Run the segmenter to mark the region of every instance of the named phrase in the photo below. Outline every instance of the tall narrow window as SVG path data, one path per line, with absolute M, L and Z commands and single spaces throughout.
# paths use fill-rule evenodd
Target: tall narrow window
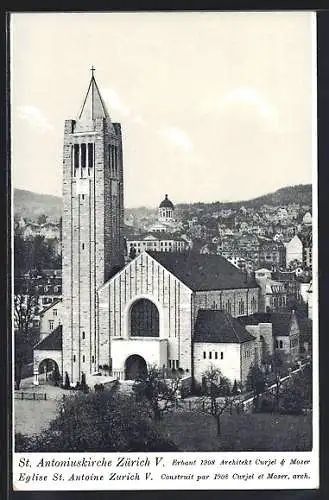
M 82 334 L 82 339 L 85 339 L 85 331 L 83 331 Z
M 112 175 L 115 175 L 115 170 L 114 155 L 114 148 L 115 147 L 111 146 L 111 159 L 112 171 Z
M 226 307 L 225 305 L 226 311 L 227 313 L 231 314 L 231 301 L 229 298 L 226 303 Z
M 218 359 L 218 353 L 216 350 L 215 355 L 215 359 Z
M 82 358 L 82 362 L 85 362 L 85 355 L 83 355 Z
M 116 171 L 116 175 L 118 175 L 118 169 L 119 165 L 118 158 L 118 147 L 115 147 L 115 159 Z
M 212 353 L 210 350 L 208 355 L 209 359 L 212 359 Z
M 84 169 L 86 168 L 86 145 L 87 144 L 83 143 L 81 145 L 81 168 Z
M 203 359 L 206 359 L 206 353 L 204 350 L 203 355 Z
M 88 143 L 88 174 L 89 176 L 91 172 L 90 172 L 93 167 L 94 160 L 93 157 L 93 143 Z
M 112 175 L 112 167 L 113 169 L 112 162 L 112 154 L 111 147 L 112 149 L 111 145 L 108 145 L 108 155 L 109 165 L 110 175 Z
M 76 176 L 79 168 L 79 144 L 74 144 L 74 176 Z
M 220 359 L 222 360 L 224 356 L 224 354 L 222 351 L 220 354 Z

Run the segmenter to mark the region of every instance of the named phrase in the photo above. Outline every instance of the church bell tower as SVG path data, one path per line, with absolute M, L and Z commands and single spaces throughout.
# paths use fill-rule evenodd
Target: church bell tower
M 68 373 L 71 384 L 81 380 L 82 372 L 87 377 L 98 370 L 98 348 L 97 289 L 118 269 L 123 266 L 123 243 L 122 239 L 123 217 L 123 171 L 121 127 L 119 123 L 112 123 L 96 82 L 92 68 L 91 80 L 80 112 L 76 120 L 65 120 L 63 163 L 63 261 L 62 265 L 63 281 L 63 377 Z

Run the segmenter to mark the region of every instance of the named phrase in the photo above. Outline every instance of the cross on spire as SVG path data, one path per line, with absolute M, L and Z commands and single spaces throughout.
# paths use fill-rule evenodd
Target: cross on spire
M 90 69 L 92 73 L 92 77 L 94 77 L 94 73 L 95 69 L 93 65 L 92 66 Z

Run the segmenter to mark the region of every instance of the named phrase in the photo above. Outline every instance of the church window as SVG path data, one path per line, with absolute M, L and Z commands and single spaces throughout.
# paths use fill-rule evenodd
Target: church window
M 252 314 L 254 312 L 256 312 L 256 301 L 255 297 L 252 297 L 251 302 L 251 310 Z
M 226 308 L 226 312 L 230 314 L 231 314 L 231 308 L 232 308 L 231 304 L 231 300 L 229 300 L 231 299 L 227 300 L 225 308 Z
M 84 169 L 86 168 L 86 144 L 84 143 L 82 144 L 81 145 L 81 168 Z
M 85 362 L 85 355 L 83 355 L 82 358 L 82 362 Z
M 138 299 L 132 306 L 130 314 L 131 326 L 131 336 L 159 337 L 159 313 L 157 308 L 155 304 L 151 301 L 147 299 Z
M 82 331 L 82 339 L 85 339 L 85 331 Z
M 93 159 L 93 143 L 88 143 L 88 170 L 91 170 L 93 167 L 94 160 Z M 88 172 L 89 174 L 91 173 L 89 172 Z
M 239 314 L 242 315 L 244 314 L 244 302 L 242 298 L 239 302 Z
M 203 359 L 206 359 L 206 353 L 204 350 L 203 355 Z
M 220 354 L 220 358 L 222 361 L 224 357 L 224 353 L 222 351 Z
M 79 166 L 79 144 L 74 144 L 74 176 L 76 176 L 76 173 L 79 168 L 80 164 Z
M 212 359 L 212 353 L 210 350 L 208 355 L 209 359 Z

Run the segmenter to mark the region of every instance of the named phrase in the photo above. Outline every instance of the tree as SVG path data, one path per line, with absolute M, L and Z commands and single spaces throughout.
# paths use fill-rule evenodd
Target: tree
M 19 390 L 22 376 L 22 369 L 25 364 L 29 362 L 29 359 L 31 355 L 31 347 L 28 342 L 27 338 L 22 331 L 19 330 L 14 333 L 15 365 L 14 371 L 15 383 L 15 390 Z
M 35 315 L 38 311 L 39 305 L 39 297 L 32 287 L 28 285 L 26 290 L 18 291 L 14 296 L 14 329 L 21 332 L 30 340 L 35 343 L 36 338 L 31 338 L 34 331 L 32 328 L 33 324 L 33 319 Z
M 26 293 L 15 293 L 14 298 L 14 319 L 15 341 L 15 388 L 18 390 L 20 386 L 23 366 L 32 360 L 33 354 L 33 348 L 39 337 L 38 331 L 33 328 L 33 319 L 37 311 L 39 297 L 27 287 Z
M 164 374 L 162 369 L 160 369 L 153 365 L 148 368 L 147 372 L 140 375 L 136 380 L 133 386 L 133 390 L 138 401 L 145 400 L 147 401 L 152 416 L 155 421 L 160 421 L 163 414 L 173 408 L 178 399 L 180 384 L 180 376 L 177 371 L 177 377 L 169 379 L 164 379 Z
M 136 256 L 136 249 L 135 247 L 131 247 L 129 253 L 129 258 L 133 260 Z
M 304 410 L 312 408 L 312 370 L 310 366 L 306 366 L 303 370 L 293 375 L 289 380 L 282 388 L 280 398 L 280 411 L 281 413 L 297 415 L 303 414 Z
M 274 406 L 275 411 L 278 412 L 280 405 L 280 399 L 282 383 L 282 378 L 289 373 L 289 365 L 286 357 L 282 352 L 275 351 L 273 355 L 272 355 L 270 359 L 270 363 L 272 370 L 275 387 L 274 394 L 275 403 Z
M 144 402 L 138 402 L 132 397 L 123 396 L 122 394 L 107 390 L 85 394 L 80 392 L 71 397 L 67 397 L 62 404 L 61 409 L 56 419 L 50 424 L 50 428 L 36 437 L 28 439 L 21 435 L 16 438 L 16 451 L 59 452 L 136 452 L 177 451 L 177 447 L 171 442 L 164 438 L 155 427 L 145 407 Z
M 247 377 L 246 383 L 246 387 L 248 391 L 252 391 L 254 396 L 254 407 L 257 411 L 259 407 L 259 399 L 260 395 L 264 392 L 265 388 L 265 378 L 264 374 L 257 364 L 250 365 L 250 368 Z
M 46 224 L 47 220 L 48 217 L 44 214 L 42 214 L 38 217 L 37 222 L 40 225 Z
M 224 412 L 229 409 L 231 411 L 234 404 L 239 402 L 238 396 L 232 396 L 226 391 L 229 383 L 228 379 L 222 375 L 220 370 L 212 366 L 203 373 L 203 389 L 202 406 L 203 410 L 213 416 L 216 422 L 217 436 L 221 436 L 221 417 Z M 226 394 L 223 396 L 223 387 L 225 387 Z

